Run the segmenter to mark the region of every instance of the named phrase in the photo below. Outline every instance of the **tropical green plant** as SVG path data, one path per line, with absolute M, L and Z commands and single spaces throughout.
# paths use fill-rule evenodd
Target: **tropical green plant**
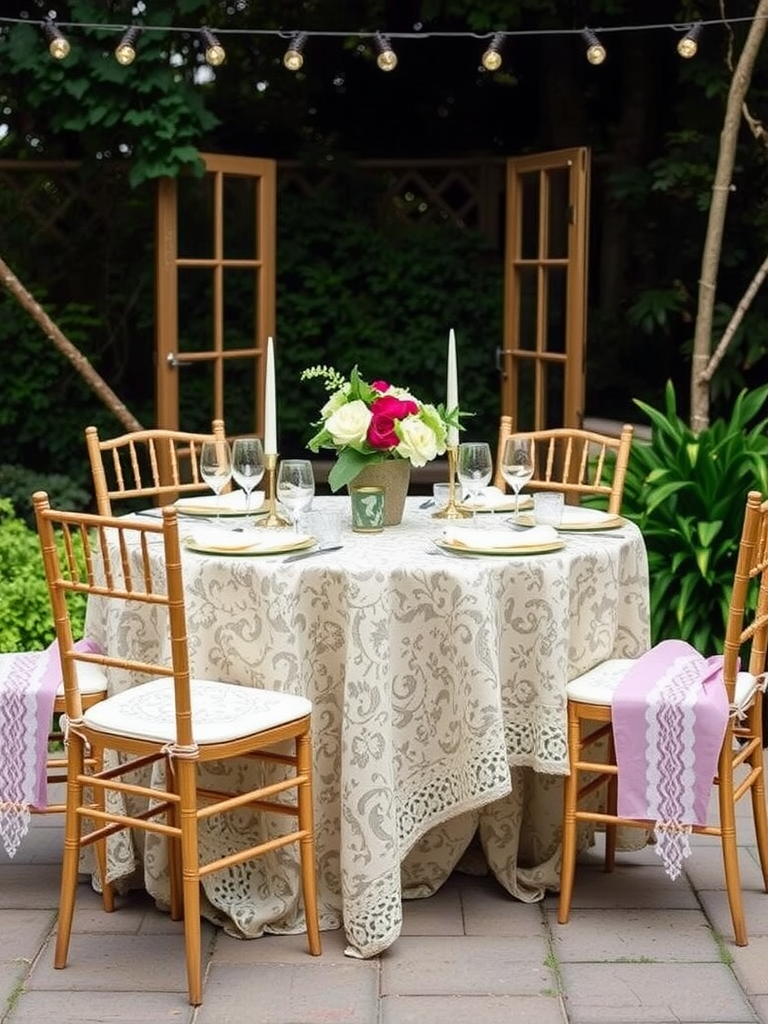
M 768 385 L 738 394 L 728 418 L 721 418 L 696 435 L 678 415 L 674 386 L 667 382 L 663 410 L 635 400 L 653 424 L 651 442 L 634 442 L 626 479 L 622 513 L 638 524 L 645 538 L 649 561 L 652 642 L 674 637 L 686 640 L 704 654 L 716 653 L 721 647 L 746 496 L 750 489 L 768 493 L 768 418 L 758 419 L 766 404 Z
M 12 652 L 43 649 L 54 639 L 54 627 L 37 534 L 14 514 L 11 502 L 5 498 L 0 498 L 0 652 Z M 82 635 L 85 615 L 85 597 L 73 605 L 73 629 L 76 635 Z

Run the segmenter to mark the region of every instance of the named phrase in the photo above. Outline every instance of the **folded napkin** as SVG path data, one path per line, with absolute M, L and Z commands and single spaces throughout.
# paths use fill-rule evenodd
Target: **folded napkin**
M 47 805 L 47 750 L 56 693 L 61 681 L 61 668 L 58 645 L 55 640 L 46 650 L 14 653 L 0 655 L 0 838 L 9 857 L 13 857 L 29 827 L 31 806 L 43 810 Z M 75 643 L 75 648 L 85 653 L 102 653 L 101 647 L 93 640 L 86 638 Z
M 517 531 L 509 529 L 477 529 L 462 527 L 445 527 L 442 536 L 443 541 L 469 548 L 490 550 L 496 548 L 503 549 L 543 545 L 559 540 L 557 532 L 553 527 L 541 525 L 524 531 Z
M 655 822 L 656 853 L 662 858 L 667 874 L 674 880 L 680 873 L 683 859 L 691 854 L 689 837 L 694 824 L 706 824 L 709 799 L 729 712 L 727 695 L 722 679 L 722 656 L 704 657 L 683 640 L 662 641 L 636 661 L 613 693 L 612 716 L 617 762 L 619 766 L 617 805 L 619 816 Z
M 246 496 L 244 491 L 236 490 L 221 495 L 219 500 L 216 496 L 198 495 L 179 498 L 175 503 L 175 507 L 180 511 L 195 514 L 215 515 L 218 510 L 228 513 L 245 513 L 246 507 Z M 255 491 L 251 494 L 250 511 L 255 511 L 263 504 L 265 495 L 263 491 Z
M 208 551 L 247 552 L 269 551 L 289 546 L 296 546 L 311 539 L 309 535 L 288 530 L 233 530 L 212 525 L 201 525 L 184 531 L 183 536 L 185 541 L 190 542 L 197 548 Z
M 494 486 L 485 486 L 479 495 L 475 496 L 468 496 L 462 500 L 462 504 L 468 507 L 486 508 L 501 507 L 507 507 L 510 502 L 510 495 L 506 494 L 500 489 Z
M 617 518 L 615 514 L 583 506 L 577 506 L 565 505 L 563 511 L 561 522 L 562 527 L 573 526 L 579 526 L 591 524 L 597 525 L 606 522 L 615 520 Z

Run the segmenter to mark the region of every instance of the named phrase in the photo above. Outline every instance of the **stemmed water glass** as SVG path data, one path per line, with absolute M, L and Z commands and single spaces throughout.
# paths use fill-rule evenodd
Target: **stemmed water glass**
M 308 460 L 290 459 L 281 461 L 278 470 L 276 486 L 276 495 L 281 504 L 288 509 L 293 519 L 294 530 L 298 532 L 298 526 L 300 513 L 308 510 L 311 506 L 315 491 L 315 483 L 312 463 Z
M 470 498 L 474 499 L 473 518 L 476 513 L 477 501 L 485 486 L 490 483 L 493 469 L 491 452 L 488 443 L 482 442 L 464 442 L 459 445 L 457 463 L 457 475 L 464 492 L 469 494 Z
M 530 438 L 521 438 L 511 437 L 506 440 L 503 451 L 501 465 L 501 472 L 504 479 L 513 491 L 515 496 L 514 520 L 518 517 L 520 491 L 529 481 L 533 474 L 532 442 Z
M 244 437 L 234 439 L 232 450 L 232 477 L 245 493 L 245 511 L 246 515 L 250 513 L 251 495 L 253 490 L 262 479 L 265 472 L 265 464 L 263 447 L 260 438 L 254 437 Z
M 215 494 L 217 498 L 217 509 L 216 520 L 220 523 L 221 513 L 221 495 L 232 477 L 232 467 L 231 450 L 227 441 L 222 439 L 203 442 L 200 454 L 200 472 L 202 477 Z

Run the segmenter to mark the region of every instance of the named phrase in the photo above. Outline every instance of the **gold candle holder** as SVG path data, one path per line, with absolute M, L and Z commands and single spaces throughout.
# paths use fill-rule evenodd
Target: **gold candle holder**
M 265 454 L 267 486 L 265 499 L 267 503 L 267 514 L 256 518 L 255 526 L 266 528 L 284 528 L 290 525 L 289 521 L 279 514 L 276 509 L 276 470 L 278 458 L 277 454 Z
M 433 513 L 431 517 L 441 519 L 458 519 L 471 518 L 472 513 L 466 510 L 459 508 L 455 499 L 455 486 L 456 470 L 457 450 L 457 446 L 451 446 L 447 448 L 448 464 L 448 480 L 449 488 L 448 503 L 444 508 Z

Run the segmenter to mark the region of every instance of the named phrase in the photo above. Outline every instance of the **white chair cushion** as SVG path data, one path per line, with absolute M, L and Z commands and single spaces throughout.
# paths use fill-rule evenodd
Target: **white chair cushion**
M 191 693 L 194 741 L 199 744 L 224 742 L 286 724 L 308 715 L 312 709 L 311 702 L 302 696 L 214 681 L 196 679 L 191 681 Z M 174 706 L 173 680 L 162 677 L 124 691 L 102 701 L 83 713 L 87 725 L 96 730 L 159 743 L 173 742 L 176 737 Z
M 569 682 L 566 687 L 567 699 L 591 704 L 611 706 L 613 693 L 620 682 L 634 663 L 634 659 L 610 659 L 599 664 L 585 673 Z
M 81 695 L 89 695 L 107 691 L 107 679 L 105 670 L 102 666 L 90 663 L 79 662 L 75 664 L 78 681 L 78 685 Z M 64 697 L 64 685 L 62 680 L 56 692 L 57 697 Z
M 567 699 L 595 705 L 611 706 L 614 691 L 629 669 L 634 663 L 634 659 L 609 659 L 568 683 L 566 689 Z M 748 672 L 738 672 L 733 707 L 740 712 L 746 710 L 754 698 L 758 685 L 757 679 Z

